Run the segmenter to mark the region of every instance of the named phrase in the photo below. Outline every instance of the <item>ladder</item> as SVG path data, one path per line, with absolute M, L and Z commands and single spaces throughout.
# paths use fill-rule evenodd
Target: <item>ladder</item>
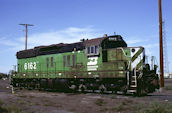
M 133 72 L 133 74 L 131 74 L 131 78 L 128 79 L 129 83 L 128 84 L 129 86 L 129 90 L 126 91 L 129 93 L 136 93 L 137 89 L 137 78 L 136 69 L 134 69 Z M 129 75 L 128 74 L 128 76 L 129 76 Z

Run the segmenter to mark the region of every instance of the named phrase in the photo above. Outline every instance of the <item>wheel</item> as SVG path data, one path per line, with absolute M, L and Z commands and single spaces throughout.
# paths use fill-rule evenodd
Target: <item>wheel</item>
M 85 93 L 86 87 L 85 85 L 81 84 L 80 83 L 79 90 L 80 91 L 83 93 Z
M 76 93 L 78 89 L 78 86 L 77 86 L 73 84 L 74 85 L 70 85 L 69 89 L 74 93 Z
M 102 83 L 99 87 L 100 92 L 103 93 L 106 91 L 107 91 L 107 89 Z
M 124 95 L 126 95 L 128 87 L 127 86 L 123 86 L 121 89 L 121 91 L 122 91 Z

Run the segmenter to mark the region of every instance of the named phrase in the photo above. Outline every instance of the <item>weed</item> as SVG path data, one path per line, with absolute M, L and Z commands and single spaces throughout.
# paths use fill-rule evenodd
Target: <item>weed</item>
M 0 102 L 0 106 L 4 104 L 3 103 L 1 99 Z
M 117 97 L 118 96 L 114 95 L 110 98 L 112 99 L 116 99 Z
M 137 113 L 172 113 L 172 103 L 167 103 L 157 102 L 153 102 L 153 103 L 144 108 L 140 109 L 141 110 L 134 112 Z
M 31 95 L 27 97 L 31 98 L 34 98 L 36 96 Z
M 22 111 L 18 106 L 14 105 L 6 106 L 8 105 L 3 105 L 2 107 L 6 112 L 4 113 L 22 113 Z
M 1 106 L 3 106 L 3 103 L 1 99 L 0 102 L 0 112 L 5 113 L 9 112 Z
M 27 102 L 25 102 L 21 100 L 19 100 L 18 103 L 23 105 Z
M 27 96 L 25 95 L 17 95 L 22 98 L 27 98 Z
M 21 109 L 18 109 L 20 108 L 16 105 L 15 104 L 11 105 L 8 105 L 4 104 L 0 99 L 0 113 L 22 113 Z M 21 100 L 21 105 L 23 103 Z
M 40 105 L 40 103 L 35 103 L 36 106 Z
M 125 108 L 124 107 L 123 103 L 119 103 L 116 108 L 117 111 L 121 111 Z
M 165 90 L 172 90 L 172 86 L 167 86 L 166 85 Z
M 97 99 L 95 102 L 96 105 L 101 106 L 105 104 L 106 104 L 106 101 L 105 103 L 103 99 Z
M 34 106 L 34 103 L 30 103 L 30 106 Z
M 52 106 L 50 104 L 46 103 L 45 102 L 44 106 Z
M 103 108 L 99 111 L 104 112 L 105 112 L 109 110 L 108 108 Z
M 0 106 L 0 113 L 8 113 L 8 111 Z

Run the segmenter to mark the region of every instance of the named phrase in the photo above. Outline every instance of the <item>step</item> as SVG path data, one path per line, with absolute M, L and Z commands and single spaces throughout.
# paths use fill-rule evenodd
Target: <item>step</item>
M 136 92 L 136 90 L 127 90 L 127 92 L 131 93 Z
M 136 76 L 132 76 L 132 78 L 136 78 Z
M 130 85 L 130 87 L 137 87 L 137 85 Z
M 136 80 L 132 80 L 131 82 L 136 83 L 137 81 Z

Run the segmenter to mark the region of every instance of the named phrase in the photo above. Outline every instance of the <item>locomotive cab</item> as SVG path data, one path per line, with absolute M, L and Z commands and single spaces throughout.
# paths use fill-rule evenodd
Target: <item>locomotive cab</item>
M 126 43 L 120 35 L 112 35 L 114 36 L 110 36 L 104 39 L 101 44 L 102 50 L 102 56 L 103 62 L 108 62 L 108 55 L 111 55 L 109 54 L 108 54 L 108 50 L 110 52 L 112 49 L 122 47 L 127 47 L 127 44 Z M 117 52 L 119 56 L 121 53 L 121 51 L 120 51 Z M 116 58 L 116 56 L 115 56 L 110 59 L 112 59 Z M 114 52 L 113 54 L 115 54 Z
M 127 45 L 120 35 L 113 35 L 115 36 L 110 36 L 104 39 L 101 44 L 102 52 L 102 61 L 104 66 L 102 67 L 106 68 L 116 70 L 118 74 L 116 74 L 116 78 L 118 79 L 120 78 L 124 78 L 122 83 L 120 85 L 120 90 L 124 90 L 124 92 L 135 93 L 139 94 L 148 93 L 155 91 L 155 89 L 159 87 L 158 80 L 158 76 L 155 69 L 154 70 L 146 69 L 145 58 L 145 51 L 144 47 L 127 47 Z

